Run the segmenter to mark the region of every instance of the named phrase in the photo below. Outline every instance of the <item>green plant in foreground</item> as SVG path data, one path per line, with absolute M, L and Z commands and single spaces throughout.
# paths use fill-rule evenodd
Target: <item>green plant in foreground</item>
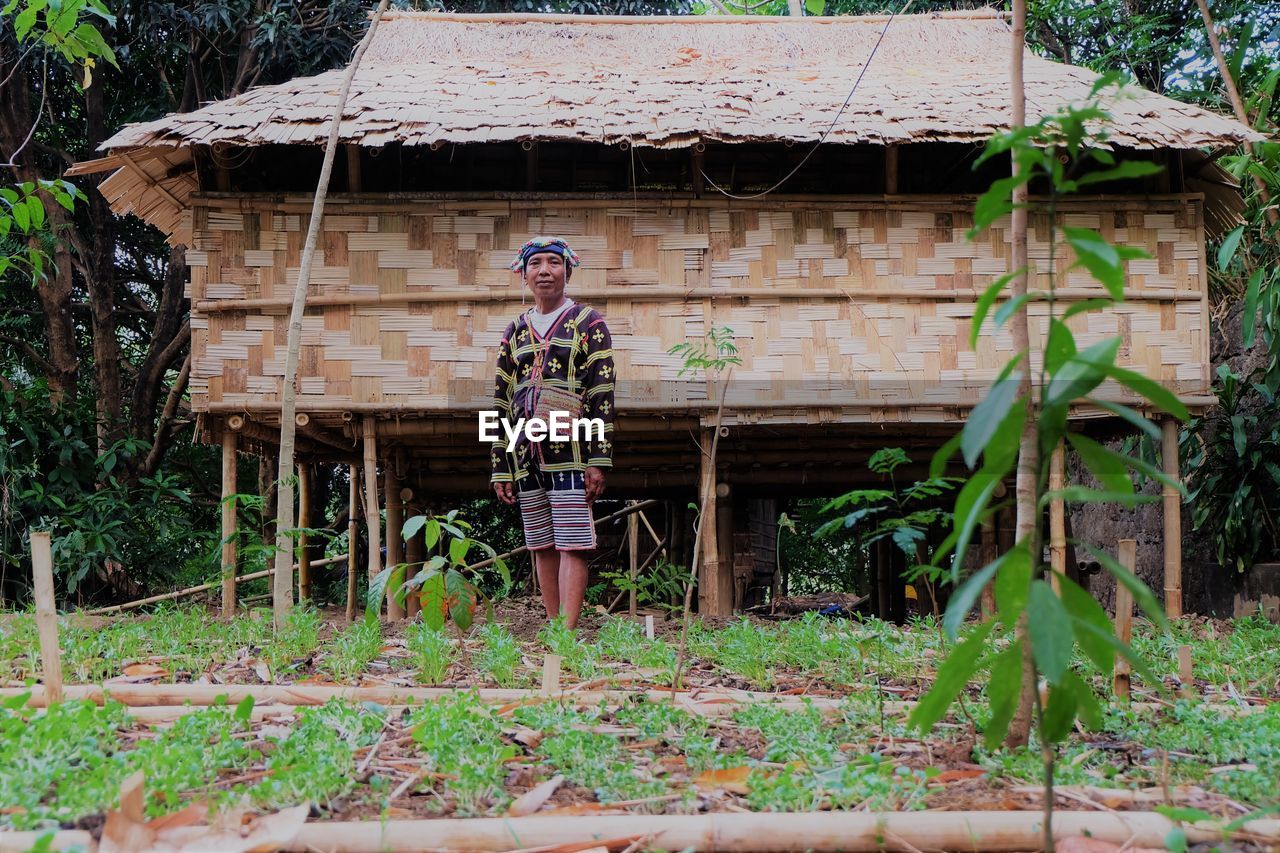
M 599 652 L 598 647 L 580 642 L 574 631 L 566 626 L 564 616 L 558 616 L 542 627 L 538 634 L 538 639 L 553 653 L 561 657 L 565 666 L 580 679 L 588 679 L 595 676 L 598 670 Z
M 976 203 L 972 237 L 1015 209 L 1009 193 L 1034 179 L 1052 187 L 1046 209 L 1049 231 L 1048 287 L 1008 299 L 1004 289 L 1029 270 L 1014 270 L 988 287 L 976 305 L 971 334 L 973 346 L 994 303 L 1007 298 L 993 318 L 996 328 L 1010 319 L 1023 324 L 1028 303 L 1045 305 L 1048 325 L 1037 382 L 1024 394 L 1021 378 L 1033 369 L 1031 352 L 1015 352 L 959 434 L 935 455 L 932 474 L 940 474 L 958 450 L 971 469 L 981 457 L 982 467 L 969 477 L 955 499 L 955 529 L 934 557 L 935 564 L 949 553 L 953 580 L 959 581 L 969 546 L 981 522 L 995 512 L 994 493 L 1018 465 L 1034 467 L 1032 505 L 1019 507 L 1022 514 L 1041 514 L 1051 501 L 1131 505 L 1160 497 L 1135 493 L 1130 471 L 1138 471 L 1173 488 L 1181 488 L 1152 465 L 1112 450 L 1070 428 L 1070 408 L 1083 404 L 1106 410 L 1156 439 L 1160 431 L 1130 407 L 1092 396 L 1105 381 L 1117 382 L 1152 406 L 1184 420 L 1188 411 L 1174 394 L 1148 378 L 1116 364 L 1122 340 L 1117 336 L 1080 349 L 1067 321 L 1122 301 L 1128 260 L 1147 256 L 1141 249 L 1112 245 L 1091 228 L 1058 226 L 1056 204 L 1063 195 L 1088 185 L 1142 177 L 1159 170 L 1153 163 L 1116 160 L 1105 148 L 1107 112 L 1098 105 L 1099 83 L 1089 103 L 1069 106 L 1027 127 L 992 137 L 978 162 L 1007 153 L 1018 167 L 1013 176 L 996 182 Z M 986 695 L 991 708 L 984 722 L 987 744 L 996 744 L 1010 731 L 1012 740 L 1025 742 L 1024 722 L 1034 719 L 1043 751 L 1046 787 L 1053 787 L 1054 744 L 1067 737 L 1077 717 L 1094 729 L 1102 722 L 1097 696 L 1069 665 L 1077 647 L 1108 677 L 1117 653 L 1125 655 L 1140 672 L 1147 667 L 1115 634 L 1110 620 L 1092 596 L 1066 577 L 1057 578 L 1060 595 L 1041 577 L 1046 569 L 1038 523 L 1012 549 L 965 580 L 952 595 L 943 623 L 947 636 L 957 639 L 984 586 L 994 583 L 998 615 L 973 626 L 940 664 L 933 686 L 916 707 L 910 721 L 921 730 L 931 730 L 978 671 L 989 671 Z M 1099 297 L 1064 305 L 1056 287 L 1059 232 L 1075 256 L 1068 269 L 1083 269 L 1103 287 Z M 1055 492 L 1047 488 L 1050 455 L 1065 439 L 1100 484 L 1098 489 L 1073 484 Z M 1148 588 L 1110 554 L 1085 546 L 1159 625 L 1166 625 L 1160 606 Z M 1036 454 L 1019 460 L 1025 429 L 1034 431 Z M 1041 677 L 1048 683 L 1047 703 L 1035 687 Z M 1046 826 L 1051 825 L 1052 796 L 1046 793 Z M 1008 645 L 995 642 L 1013 635 Z
M 383 643 L 381 627 L 377 622 L 361 621 L 352 624 L 335 637 L 323 658 L 320 668 L 336 681 L 344 682 L 352 681 L 362 674 L 371 662 L 381 654 Z
M 502 725 L 489 707 L 472 694 L 459 694 L 413 710 L 409 723 L 415 743 L 425 753 L 431 771 L 450 777 L 448 783 L 441 783 L 441 790 L 452 796 L 460 814 L 468 816 L 485 813 L 488 809 L 506 804 L 507 796 L 504 789 L 507 761 L 518 753 L 516 747 L 506 744 L 502 737 Z
M 513 688 L 519 685 L 520 680 L 516 674 L 522 660 L 522 649 L 520 643 L 504 625 L 494 622 L 488 622 L 481 627 L 479 634 L 482 644 L 479 650 L 472 655 L 471 662 L 480 672 L 486 673 L 502 688 Z
M 407 646 L 418 669 L 418 678 L 420 682 L 429 685 L 436 685 L 444 682 L 447 671 L 456 657 L 456 651 L 448 636 L 424 623 L 414 623 L 409 626 L 406 636 Z

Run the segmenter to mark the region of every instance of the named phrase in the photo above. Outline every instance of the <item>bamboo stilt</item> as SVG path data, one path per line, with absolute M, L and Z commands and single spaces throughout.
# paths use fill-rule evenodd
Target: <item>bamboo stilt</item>
M 384 477 L 384 484 L 386 511 L 386 534 L 387 566 L 395 567 L 404 564 L 404 542 L 402 534 L 404 517 L 400 481 L 394 470 L 394 463 L 388 462 Z M 406 614 L 404 606 L 395 598 L 404 580 L 404 568 L 395 569 L 387 585 L 386 594 L 388 620 L 403 620 Z
M 60 702 L 63 697 L 63 678 L 60 654 L 50 534 L 46 532 L 32 532 L 30 536 L 36 616 L 41 654 L 41 670 L 46 693 L 50 702 Z
M 1050 500 L 1050 537 L 1049 541 L 1051 581 L 1055 593 L 1061 594 L 1061 578 L 1065 575 L 1067 563 L 1066 558 L 1067 547 L 1065 525 L 1065 502 L 1060 497 Z M 1050 458 L 1049 487 L 1050 491 L 1058 491 L 1065 487 L 1065 446 L 1060 442 L 1054 450 Z
M 1182 553 L 1181 496 L 1178 490 L 1166 484 L 1163 488 L 1164 543 L 1164 591 L 1166 614 L 1170 619 L 1183 616 L 1182 597 Z M 1162 422 L 1162 463 L 1165 474 L 1175 483 L 1180 482 L 1178 440 L 1178 422 L 1171 417 Z
M 638 597 L 635 585 L 639 570 L 639 513 L 634 513 L 628 517 L 629 575 L 632 586 L 628 594 L 628 614 L 633 618 L 637 615 L 638 607 Z
M 309 538 L 304 529 L 311 527 L 311 466 L 307 464 L 298 465 L 298 526 L 301 531 L 297 541 L 298 555 L 298 597 L 300 603 L 311 599 L 310 586 Z
M 992 517 L 982 522 L 980 529 L 980 556 L 983 567 L 989 565 L 999 557 L 995 525 Z M 985 586 L 981 594 L 981 613 L 984 619 L 988 618 L 996 613 L 997 608 L 994 593 L 994 580 Z
M 699 541 L 702 551 L 702 557 L 698 580 L 699 611 L 703 616 L 722 615 L 722 605 L 719 600 L 717 579 L 720 568 L 717 528 L 717 507 L 716 484 L 714 461 L 711 456 L 711 449 L 715 437 L 712 430 L 703 428 L 701 436 L 702 449 L 701 458 L 700 489 Z
M 405 574 L 406 579 L 411 577 L 421 569 L 421 564 L 426 560 L 425 537 L 425 527 L 405 542 L 405 561 L 408 565 Z M 405 616 L 411 619 L 416 617 L 420 610 L 420 597 L 411 593 L 406 599 Z M 426 511 L 416 504 L 406 505 L 406 514 L 414 516 L 421 514 Z
M 1134 602 L 1132 594 L 1126 586 L 1117 582 L 1116 587 L 1116 608 L 1115 625 L 1117 638 L 1122 643 L 1129 644 L 1132 634 L 1132 619 Z M 1130 679 L 1131 669 L 1129 661 L 1117 654 L 1113 674 L 1113 692 L 1117 699 L 1128 700 L 1130 692 Z M 1136 567 L 1136 540 L 1121 539 L 1118 545 L 1118 561 L 1132 572 Z
M 224 429 L 222 436 L 221 530 L 222 546 L 221 552 L 222 582 L 221 615 L 226 619 L 236 612 L 235 572 L 237 567 L 237 510 L 234 496 L 237 492 L 237 434 L 231 430 Z
M 368 415 L 363 420 L 363 461 L 365 512 L 365 523 L 368 539 L 367 575 L 370 581 L 381 571 L 381 522 L 378 495 L 377 460 L 377 443 L 374 416 Z
M 349 465 L 348 548 L 347 561 L 347 590 L 345 615 L 349 622 L 355 619 L 357 576 L 357 544 L 358 530 L 357 519 L 359 510 L 358 489 L 358 469 L 356 465 Z

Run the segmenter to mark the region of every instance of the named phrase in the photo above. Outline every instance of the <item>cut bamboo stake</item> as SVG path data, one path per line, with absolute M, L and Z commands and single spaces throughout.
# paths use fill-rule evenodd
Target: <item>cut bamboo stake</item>
M 1117 639 L 1125 645 L 1130 643 L 1132 634 L 1133 596 L 1126 585 L 1116 582 L 1116 615 L 1115 624 Z M 1117 699 L 1128 700 L 1130 693 L 1130 678 L 1131 668 L 1128 660 L 1117 653 L 1113 675 L 1113 692 Z M 1118 542 L 1118 561 L 1132 573 L 1136 569 L 1136 540 L 1123 539 Z
M 52 566 L 51 538 L 49 532 L 32 532 L 30 536 L 37 624 L 40 644 L 43 682 L 50 702 L 60 702 L 63 697 L 63 676 L 62 672 Z
M 654 618 L 652 614 L 645 614 L 645 630 L 646 638 L 650 640 L 655 639 Z
M 298 601 L 303 602 L 310 600 L 310 563 L 308 557 L 309 536 L 303 531 L 311 525 L 311 467 L 308 463 L 297 466 L 298 486 L 298 526 L 300 530 L 297 543 L 299 557 L 298 564 Z
M 405 563 L 402 534 L 404 517 L 400 482 L 394 471 L 394 462 L 388 461 L 384 477 L 385 485 L 387 566 L 393 567 Z M 404 568 L 393 571 L 386 588 L 387 614 L 389 620 L 398 621 L 403 620 L 406 614 L 405 607 L 395 598 L 404 580 Z
M 560 675 L 562 658 L 558 655 L 549 654 L 544 657 L 540 693 L 546 697 L 560 692 Z
M 358 508 L 358 468 L 354 464 L 348 466 L 349 470 L 348 540 L 347 569 L 347 591 L 345 615 L 348 621 L 353 621 L 355 617 L 357 577 L 357 545 L 358 528 L 357 524 Z
M 324 207 L 338 145 L 339 129 L 354 76 L 389 4 L 389 0 L 381 0 L 371 19 L 370 24 L 342 78 L 333 112 L 329 120 L 329 131 L 308 225 L 307 235 L 301 253 L 298 278 L 294 290 L 290 313 L 284 374 L 281 384 L 281 421 L 278 472 L 278 501 L 273 608 L 275 630 L 284 628 L 284 620 L 292 606 L 292 544 L 288 540 L 294 517 L 292 478 L 295 460 L 297 376 L 306 299 L 324 211 Z
M 1183 616 L 1182 601 L 1182 563 L 1181 496 L 1178 490 L 1167 484 L 1163 485 L 1164 545 L 1164 586 L 1166 615 L 1171 619 Z M 1162 466 L 1167 477 L 1175 483 L 1179 481 L 1178 421 L 1167 417 L 1162 423 Z
M 363 460 L 365 519 L 368 541 L 367 576 L 370 582 L 381 570 L 381 520 L 378 496 L 377 467 L 377 448 L 374 416 L 366 415 L 363 420 Z
M 1182 693 L 1184 697 L 1193 698 L 1196 694 L 1194 683 L 1191 647 L 1185 644 L 1178 647 L 1179 678 L 1182 686 Z
M 700 509 L 697 534 L 702 560 L 701 568 L 698 572 L 699 613 L 704 616 L 721 616 L 724 603 L 720 601 L 718 578 L 720 566 L 716 480 L 716 469 L 714 452 L 719 433 L 715 430 L 705 428 L 702 432 L 702 448 L 700 476 Z
M 631 586 L 628 596 L 628 611 L 630 616 L 634 618 L 637 614 L 638 606 L 638 596 L 635 586 L 637 579 L 639 567 L 639 513 L 634 513 L 628 517 L 629 573 Z
M 236 612 L 235 572 L 237 567 L 237 510 L 234 496 L 237 492 L 237 432 L 224 428 L 222 436 L 221 530 L 222 542 L 221 558 L 222 572 L 222 587 L 221 616 L 228 618 Z
M 1051 582 L 1055 593 L 1061 595 L 1061 578 L 1065 575 L 1067 562 L 1067 546 L 1065 526 L 1065 501 L 1059 497 L 1050 501 L 1050 540 L 1049 544 L 1051 572 Z M 1049 478 L 1049 490 L 1059 491 L 1065 488 L 1065 446 L 1060 442 L 1051 454 Z

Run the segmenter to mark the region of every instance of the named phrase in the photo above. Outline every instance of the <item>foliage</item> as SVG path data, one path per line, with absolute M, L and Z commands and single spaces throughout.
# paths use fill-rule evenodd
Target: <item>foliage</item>
M 447 636 L 442 632 L 424 623 L 417 622 L 410 625 L 406 633 L 406 643 L 418 668 L 418 679 L 422 684 L 437 685 L 443 682 L 450 666 L 456 657 L 456 650 Z
M 328 675 L 338 682 L 349 683 L 357 679 L 366 669 L 369 664 L 382 653 L 383 641 L 380 624 L 375 620 L 364 620 L 354 623 L 337 635 L 321 666 Z
M 409 720 L 411 735 L 428 759 L 427 769 L 448 780 L 449 791 L 458 803 L 458 810 L 463 816 L 481 813 L 488 807 L 505 802 L 504 781 L 506 773 L 505 762 L 516 755 L 516 749 L 503 741 L 501 724 L 489 707 L 472 694 L 458 694 L 437 703 L 413 710 Z
M 949 553 L 956 580 L 979 522 L 990 515 L 996 485 L 1014 472 L 1024 423 L 1034 424 L 1038 450 L 1034 507 L 1041 513 L 1050 501 L 1133 504 L 1159 497 L 1136 494 L 1129 472 L 1135 469 L 1174 488 L 1181 488 L 1151 465 L 1108 449 L 1069 428 L 1069 407 L 1088 400 L 1149 432 L 1156 430 L 1132 409 L 1091 396 L 1107 380 L 1115 381 L 1155 407 L 1185 420 L 1186 409 L 1171 392 L 1149 379 L 1117 365 L 1118 337 L 1079 349 L 1067 321 L 1074 316 L 1114 305 L 1122 299 L 1126 261 L 1146 254 L 1134 247 L 1112 246 L 1091 228 L 1065 227 L 1060 230 L 1075 257 L 1068 269 L 1083 268 L 1102 285 L 1106 296 L 1062 306 L 1054 288 L 1059 235 L 1054 216 L 1056 199 L 1081 187 L 1151 173 L 1151 164 L 1118 160 L 1105 149 L 1107 114 L 1096 101 L 1066 108 L 1027 127 L 992 137 L 978 162 L 1006 153 L 1021 167 L 1014 176 L 996 182 L 976 203 L 974 236 L 1013 210 L 1012 189 L 1038 178 L 1050 185 L 1048 291 L 1029 290 L 1025 299 L 1008 299 L 996 314 L 992 326 L 998 328 L 1028 302 L 1045 302 L 1050 315 L 1038 379 L 1029 398 L 1019 395 L 1018 371 L 1031 370 L 1031 353 L 1015 353 L 959 435 L 936 455 L 933 468 L 940 470 L 958 450 L 971 468 L 981 459 L 982 467 L 968 479 L 955 500 L 956 527 L 934 561 Z M 1077 716 L 1091 728 L 1101 724 L 1097 698 L 1069 664 L 1077 648 L 1108 676 L 1117 652 L 1128 656 L 1140 672 L 1145 666 L 1114 634 L 1110 619 L 1089 594 L 1064 576 L 1057 577 L 1061 596 L 1040 576 L 1045 569 L 1038 528 L 1013 548 L 969 577 L 952 596 L 943 624 L 949 637 L 956 639 L 981 590 L 993 580 L 999 615 L 971 628 L 938 669 L 936 681 L 912 714 L 913 725 L 929 730 L 977 672 L 988 669 L 986 739 L 989 746 L 1003 738 L 1019 702 L 1029 661 L 1032 686 L 1042 676 L 1048 683 L 1048 700 L 1042 704 L 1038 691 L 1031 690 L 1040 740 L 1049 745 L 1067 736 Z M 1098 490 L 1073 485 L 1055 493 L 1046 489 L 1050 454 L 1065 439 L 1103 486 Z M 1153 620 L 1165 624 L 1161 608 L 1147 587 L 1108 553 L 1093 550 L 1095 557 L 1124 585 Z M 973 322 L 974 339 L 1016 272 L 993 283 L 979 300 Z M 1020 622 L 1026 627 L 1008 645 L 995 640 L 1008 636 Z
M 502 688 L 513 688 L 519 686 L 520 680 L 517 675 L 517 668 L 521 662 L 522 651 L 519 643 L 507 628 L 499 623 L 490 621 L 481 627 L 479 634 L 482 644 L 480 649 L 473 658 L 473 662 L 477 669 L 487 674 Z
M 1274 509 L 1280 506 L 1280 405 L 1269 388 L 1259 382 L 1247 383 L 1224 363 L 1216 370 L 1219 382 L 1215 387 L 1218 405 L 1190 422 L 1180 441 L 1184 470 L 1190 471 L 1188 484 L 1194 529 L 1207 531 L 1213 536 L 1218 565 L 1243 573 L 1258 561 L 1276 553 L 1280 538 L 1274 524 Z
M 612 588 L 621 594 L 635 591 L 638 606 L 655 608 L 666 611 L 677 611 L 681 608 L 678 602 L 687 583 L 696 582 L 696 578 L 690 577 L 688 569 L 664 558 L 660 558 L 643 572 L 632 578 L 629 570 L 603 572 L 600 577 L 607 580 Z
M 507 564 L 490 545 L 470 537 L 472 525 L 460 517 L 457 509 L 442 515 L 417 515 L 406 520 L 400 534 L 406 541 L 424 531 L 427 552 L 439 547 L 443 553 L 433 555 L 420 563 L 388 566 L 370 580 L 365 618 L 376 619 L 388 584 L 394 576 L 402 576 L 408 568 L 421 567 L 413 576 L 406 579 L 395 591 L 396 600 L 402 604 L 416 589 L 421 600 L 421 615 L 424 623 L 438 631 L 451 621 L 464 631 L 470 629 L 478 603 L 489 600 L 475 579 L 478 573 L 469 567 L 468 558 L 473 549 L 485 554 L 502 581 L 501 595 L 505 595 L 512 582 Z
M 888 537 L 906 556 L 910 565 L 916 564 L 921 554 L 928 558 L 928 534 L 933 529 L 947 530 L 952 522 L 952 515 L 938 504 L 945 494 L 956 487 L 956 478 L 930 477 L 900 488 L 894 474 L 896 469 L 912 461 L 899 447 L 879 449 L 868 459 L 867 468 L 888 481 L 888 489 L 860 489 L 847 492 L 826 503 L 820 511 L 824 514 L 848 510 L 842 516 L 828 521 L 816 530 L 814 536 L 824 537 L 842 533 L 851 536 L 861 549 L 866 549 Z

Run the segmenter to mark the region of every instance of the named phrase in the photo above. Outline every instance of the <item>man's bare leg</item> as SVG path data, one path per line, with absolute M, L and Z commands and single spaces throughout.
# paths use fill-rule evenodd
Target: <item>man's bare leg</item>
M 534 552 L 541 595 L 548 619 L 553 619 L 559 614 L 561 607 L 560 585 L 559 581 L 561 562 L 560 553 L 553 548 L 548 548 Z
M 560 558 L 558 583 L 561 610 L 565 615 L 567 627 L 571 629 L 576 627 L 584 599 L 588 576 L 588 568 L 586 554 L 582 551 L 564 551 L 559 553 Z

